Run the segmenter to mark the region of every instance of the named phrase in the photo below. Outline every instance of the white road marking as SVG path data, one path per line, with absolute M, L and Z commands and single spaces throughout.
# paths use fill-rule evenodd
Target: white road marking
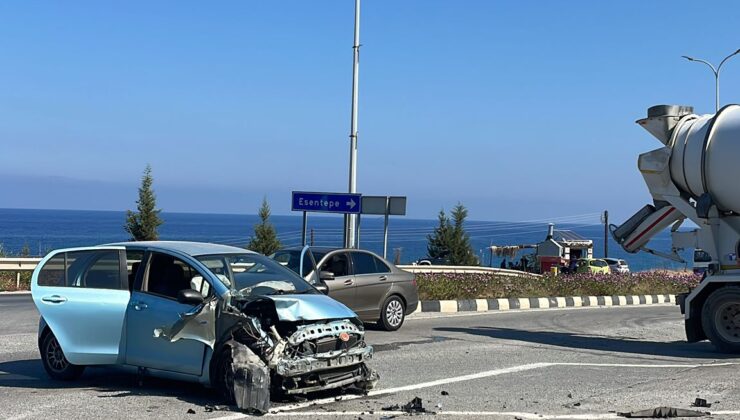
M 574 419 L 578 420 L 582 419 L 586 420 L 593 419 L 616 419 L 623 418 L 614 413 L 569 414 L 552 415 L 521 412 L 465 411 L 436 411 L 436 416 L 467 416 L 475 418 L 486 417 L 501 417 L 510 418 L 514 417 L 524 419 Z M 369 414 L 368 411 L 347 411 L 343 412 L 321 411 L 316 411 L 312 412 L 293 412 L 268 414 L 267 417 L 278 417 L 282 416 L 297 417 L 312 417 L 339 416 L 349 416 L 356 417 Z M 409 414 L 401 411 L 375 411 L 374 414 L 384 416 L 406 416 Z M 231 416 L 218 419 L 238 419 L 242 417 Z
M 514 417 L 524 419 L 550 419 L 554 420 L 563 419 L 585 420 L 594 419 L 622 419 L 617 413 L 595 413 L 573 414 L 551 414 L 520 412 L 478 411 L 436 411 L 436 416 L 466 416 L 475 418 L 486 417 L 499 417 L 510 418 Z M 364 411 L 313 411 L 274 413 L 270 413 L 265 417 L 323 417 L 327 416 L 346 417 L 356 417 L 369 414 L 368 410 Z M 401 411 L 376 411 L 373 414 L 385 416 L 398 416 L 409 415 Z M 739 415 L 740 411 L 727 410 L 723 411 L 710 411 L 710 415 L 720 416 Z M 245 418 L 240 414 L 237 414 L 219 418 L 216 420 L 235 420 Z
M 579 366 L 617 368 L 672 368 L 685 369 L 711 367 L 718 367 L 734 365 L 740 365 L 740 362 L 711 363 L 707 364 L 637 364 L 615 363 L 579 363 L 557 362 L 541 362 L 510 367 L 453 377 L 444 378 L 432 381 L 391 388 L 374 390 L 365 395 L 346 395 L 338 398 L 330 397 L 277 407 L 269 413 L 276 415 L 303 415 L 299 413 L 291 414 L 285 413 L 317 405 L 321 405 L 344 401 L 348 401 L 363 398 L 415 390 L 449 384 L 520 372 L 547 367 L 560 366 Z M 502 412 L 482 412 L 484 416 L 505 416 L 518 415 L 523 418 L 528 418 L 526 413 L 510 414 Z M 593 413 L 582 417 L 575 417 L 571 415 L 566 415 L 559 417 L 531 417 L 534 418 L 617 418 L 615 417 L 597 417 Z M 217 420 L 232 420 L 246 418 L 248 415 L 236 414 L 217 418 Z M 451 414 L 455 412 L 446 411 L 440 414 Z M 329 414 L 338 414 L 333 412 L 323 412 L 324 415 Z

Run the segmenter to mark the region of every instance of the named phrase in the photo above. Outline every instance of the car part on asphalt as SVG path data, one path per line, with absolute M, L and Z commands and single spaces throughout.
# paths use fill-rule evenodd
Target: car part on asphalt
M 710 414 L 709 413 L 672 407 L 656 407 L 658 408 L 629 412 L 622 412 L 616 413 L 620 416 L 628 418 L 664 418 L 687 417 L 702 417 Z
M 691 405 L 694 407 L 706 408 L 710 408 L 712 404 L 707 402 L 707 400 L 705 399 L 700 398 L 696 398 L 693 404 Z

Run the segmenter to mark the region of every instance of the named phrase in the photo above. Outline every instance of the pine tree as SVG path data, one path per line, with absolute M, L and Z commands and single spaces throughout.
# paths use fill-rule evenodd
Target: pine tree
M 159 216 L 160 210 L 156 208 L 156 197 L 152 188 L 153 180 L 151 173 L 151 166 L 147 165 L 143 174 L 141 184 L 138 190 L 139 198 L 137 201 L 137 212 L 127 211 L 125 230 L 131 235 L 131 239 L 135 241 L 141 241 L 158 240 L 158 234 L 157 229 L 163 222 Z
M 463 265 L 465 266 L 478 265 L 479 261 L 472 248 L 469 235 L 464 231 L 464 222 L 467 217 L 468 213 L 467 209 L 459 202 L 453 209 L 451 213 L 452 217 L 452 226 L 449 244 L 450 250 L 450 263 L 453 265 Z
M 260 223 L 254 226 L 254 234 L 249 243 L 247 248 L 253 251 L 258 252 L 264 255 L 268 255 L 272 254 L 281 248 L 281 244 L 277 237 L 277 235 L 274 227 L 269 221 L 269 219 L 271 212 L 269 204 L 265 196 L 259 211 Z
M 445 213 L 444 209 L 441 209 L 438 215 L 438 224 L 433 233 L 427 236 L 428 245 L 427 246 L 427 253 L 430 258 L 448 258 L 450 254 L 450 239 L 452 228 L 449 219 Z

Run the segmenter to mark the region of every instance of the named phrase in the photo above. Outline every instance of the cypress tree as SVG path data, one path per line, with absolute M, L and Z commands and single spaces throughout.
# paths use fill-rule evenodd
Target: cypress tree
M 479 261 L 472 248 L 469 235 L 464 231 L 464 222 L 467 217 L 468 213 L 467 209 L 459 202 L 453 209 L 451 213 L 452 217 L 452 225 L 449 245 L 450 249 L 450 263 L 453 265 L 462 265 L 467 266 L 478 265 Z
M 444 209 L 441 209 L 438 215 L 438 224 L 433 233 L 427 236 L 427 252 L 429 257 L 434 258 L 448 258 L 451 252 L 450 245 L 450 239 L 452 228 L 449 219 L 445 213 Z
M 247 247 L 248 249 L 265 255 L 269 255 L 275 252 L 281 248 L 281 244 L 277 237 L 276 231 L 273 225 L 268 221 L 271 214 L 269 203 L 265 197 L 259 210 L 260 223 L 254 226 L 254 234 Z
M 136 241 L 145 241 L 158 240 L 158 234 L 157 229 L 163 222 L 159 216 L 160 210 L 156 208 L 156 197 L 152 188 L 153 180 L 151 172 L 151 166 L 147 165 L 143 174 L 141 184 L 138 190 L 139 199 L 137 201 L 137 212 L 127 211 L 125 230 L 131 235 L 131 240 Z

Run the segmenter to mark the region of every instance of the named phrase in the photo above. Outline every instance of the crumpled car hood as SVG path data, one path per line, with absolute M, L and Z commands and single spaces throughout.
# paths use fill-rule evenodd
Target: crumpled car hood
M 357 318 L 356 314 L 343 304 L 323 294 L 316 294 L 314 295 L 284 295 L 264 296 L 274 302 L 278 318 L 282 321 L 309 321 L 333 319 L 338 319 Z

